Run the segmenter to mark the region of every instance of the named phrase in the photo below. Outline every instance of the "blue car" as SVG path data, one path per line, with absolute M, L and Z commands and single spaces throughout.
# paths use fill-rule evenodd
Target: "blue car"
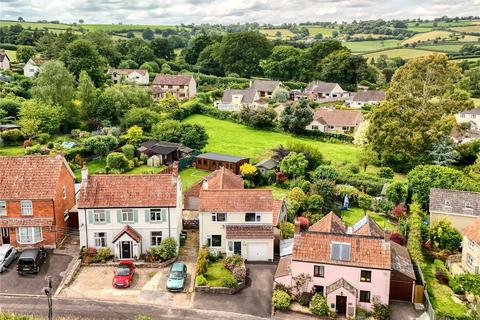
M 185 285 L 185 281 L 187 276 L 187 270 L 186 265 L 182 262 L 176 262 L 171 267 L 167 281 L 167 285 L 166 286 L 168 291 L 183 291 Z

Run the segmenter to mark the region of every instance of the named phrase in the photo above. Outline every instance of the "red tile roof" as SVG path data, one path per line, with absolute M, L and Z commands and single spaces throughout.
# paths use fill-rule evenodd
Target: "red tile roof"
M 287 255 L 289 256 L 284 256 L 280 258 L 275 274 L 274 278 L 276 278 L 286 276 L 291 274 L 291 269 L 292 255 Z
M 143 175 L 92 175 L 88 177 L 86 185 L 81 188 L 78 201 L 78 208 L 86 208 L 139 207 L 155 207 L 176 206 L 177 186 L 177 178 L 171 174 L 147 174 Z
M 339 233 L 343 234 L 346 232 L 347 228 L 343 221 L 334 213 L 330 212 L 321 219 L 309 227 L 309 231 L 325 232 L 332 233 Z
M 231 171 L 226 169 L 223 167 L 220 169 L 218 169 L 212 172 L 206 177 L 195 184 L 185 193 L 187 196 L 198 197 L 201 189 L 244 189 L 244 183 L 242 178 Z
M 127 234 L 134 240 L 138 243 L 139 243 L 141 239 L 141 235 L 134 229 L 131 226 L 127 225 L 113 238 L 112 243 L 114 243 L 125 233 Z
M 284 200 L 278 200 L 274 199 L 273 202 L 273 226 L 278 226 L 279 222 L 279 218 L 281 213 L 284 206 Z
M 199 210 L 203 212 L 273 212 L 273 201 L 272 190 L 246 189 L 227 189 L 225 190 L 200 190 L 200 205 Z
M 154 85 L 181 85 L 188 86 L 190 82 L 193 77 L 192 75 L 173 75 L 161 74 L 157 74 L 155 78 L 152 83 Z
M 365 235 L 379 237 L 384 237 L 385 235 L 385 231 L 375 222 L 371 216 L 367 214 L 366 216 L 365 216 L 359 221 L 355 224 L 353 228 L 352 233 L 358 235 Z
M 226 225 L 226 238 L 229 239 L 274 239 L 274 234 L 273 227 L 270 225 Z
M 65 166 L 71 175 L 73 181 L 74 177 L 73 173 L 62 155 L 56 155 L 54 156 L 32 156 L 10 157 L 0 157 L 0 199 L 4 200 L 17 199 L 54 199 L 56 187 L 60 177 L 62 166 Z
M 363 116 L 360 111 L 352 110 L 343 110 L 328 108 L 320 108 L 316 110 L 313 118 L 320 123 L 328 125 L 341 126 L 356 126 L 363 121 Z
M 382 239 L 371 237 L 345 235 L 310 232 L 305 232 L 294 238 L 293 256 L 293 260 L 320 263 L 351 266 L 358 267 L 374 268 L 391 270 L 391 252 L 390 241 L 385 241 Z M 331 246 L 332 242 L 347 243 L 351 245 L 350 260 L 336 260 L 331 258 Z
M 480 218 L 477 218 L 474 222 L 466 227 L 465 227 L 463 231 L 465 236 L 466 236 L 471 240 L 477 243 L 478 244 L 480 244 Z

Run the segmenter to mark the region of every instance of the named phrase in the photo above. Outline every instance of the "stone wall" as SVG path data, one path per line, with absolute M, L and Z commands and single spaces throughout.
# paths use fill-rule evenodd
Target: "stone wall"
M 202 292 L 214 294 L 227 294 L 232 295 L 237 293 L 244 289 L 246 287 L 246 283 L 245 282 L 241 282 L 240 284 L 239 282 L 236 288 L 219 287 L 201 286 L 195 286 L 195 292 Z

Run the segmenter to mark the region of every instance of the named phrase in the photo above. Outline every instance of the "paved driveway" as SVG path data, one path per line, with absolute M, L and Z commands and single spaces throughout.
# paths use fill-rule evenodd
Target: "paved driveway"
M 234 312 L 263 317 L 269 317 L 271 313 L 271 301 L 273 281 L 276 265 L 272 264 L 248 264 L 250 282 L 247 288 L 234 295 L 218 294 L 212 294 L 197 292 L 194 295 L 193 307 L 199 309 L 203 309 Z
M 49 252 L 47 259 L 43 265 L 42 265 L 38 274 L 33 274 L 19 275 L 16 271 L 17 260 L 11 263 L 8 270 L 0 274 L 0 293 L 21 294 L 28 294 L 43 295 L 42 289 L 47 286 L 47 277 L 52 276 L 53 292 L 56 290 L 64 275 L 63 273 L 67 268 L 72 258 L 71 256 L 58 254 L 53 254 Z
M 416 311 L 411 303 L 407 302 L 397 301 L 390 301 L 389 305 L 390 307 L 391 312 L 390 319 L 393 320 L 414 320 L 418 318 L 423 312 L 420 311 Z

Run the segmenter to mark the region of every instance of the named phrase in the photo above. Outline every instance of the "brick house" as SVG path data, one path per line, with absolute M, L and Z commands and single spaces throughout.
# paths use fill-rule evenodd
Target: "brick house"
M 179 75 L 157 74 L 152 83 L 152 91 L 154 99 L 160 99 L 164 98 L 167 93 L 171 94 L 177 99 L 181 100 L 186 99 L 190 99 L 196 95 L 196 81 L 192 75 Z
M 68 217 L 67 212 L 75 205 L 74 175 L 65 159 L 60 155 L 49 156 L 0 157 L 0 244 L 8 244 L 18 247 L 32 247 L 41 246 L 54 248 L 64 235 L 67 229 Z

